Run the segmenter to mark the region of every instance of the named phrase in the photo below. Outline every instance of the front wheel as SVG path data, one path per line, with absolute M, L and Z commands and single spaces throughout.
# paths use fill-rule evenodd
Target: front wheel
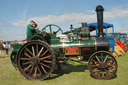
M 101 79 L 110 79 L 116 76 L 117 69 L 118 67 L 117 62 L 111 53 L 110 53 L 106 51 L 100 51 L 96 52 L 93 54 L 92 55 L 89 59 L 88 64 L 88 68 L 91 74 L 94 78 Z
M 17 61 L 18 67 L 22 75 L 24 75 L 27 79 L 36 80 L 43 80 L 47 78 L 53 71 L 55 67 L 55 57 L 54 52 L 52 48 L 50 48 L 48 44 L 42 41 L 31 41 L 27 43 L 22 46 L 18 53 L 18 54 L 17 58 L 18 57 Z

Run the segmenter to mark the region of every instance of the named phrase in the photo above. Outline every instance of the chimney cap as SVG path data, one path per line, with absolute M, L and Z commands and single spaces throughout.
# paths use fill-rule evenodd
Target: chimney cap
M 98 5 L 96 8 L 96 11 L 104 11 L 104 9 L 102 5 Z

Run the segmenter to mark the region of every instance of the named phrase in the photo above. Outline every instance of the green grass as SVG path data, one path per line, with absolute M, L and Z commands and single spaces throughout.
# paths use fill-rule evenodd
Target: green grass
M 87 62 L 83 64 L 70 62 L 71 64 L 68 65 L 68 69 L 64 71 L 60 71 L 60 73 L 64 72 L 64 74 L 57 76 L 58 75 L 53 75 L 55 76 L 50 78 L 52 79 L 48 79 L 43 81 L 32 80 L 28 80 L 22 76 L 18 70 L 15 70 L 15 69 L 12 65 L 9 57 L 1 58 L 0 59 L 0 85 L 128 85 L 128 54 L 124 56 L 122 56 L 117 58 L 118 66 L 118 68 L 117 77 L 113 79 L 109 80 L 100 80 L 92 78 L 89 73 L 87 66 Z M 57 78 L 54 78 L 55 77 Z

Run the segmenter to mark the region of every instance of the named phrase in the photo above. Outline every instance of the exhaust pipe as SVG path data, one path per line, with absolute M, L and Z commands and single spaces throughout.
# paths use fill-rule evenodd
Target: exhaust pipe
M 104 8 L 100 5 L 99 4 L 96 8 L 97 16 L 98 29 L 98 37 L 104 37 L 103 28 L 103 14 Z

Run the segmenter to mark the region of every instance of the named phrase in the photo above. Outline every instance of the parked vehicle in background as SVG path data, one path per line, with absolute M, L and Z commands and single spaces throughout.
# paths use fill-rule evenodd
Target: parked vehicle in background
M 127 39 L 127 34 L 125 33 L 114 33 L 114 35 L 115 43 L 119 45 L 126 53 L 127 50 L 127 42 L 128 44 Z

